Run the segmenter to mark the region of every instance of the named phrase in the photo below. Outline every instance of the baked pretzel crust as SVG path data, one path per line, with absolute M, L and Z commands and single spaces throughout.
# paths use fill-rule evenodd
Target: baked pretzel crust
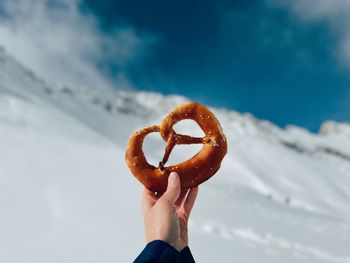
M 163 192 L 166 190 L 168 177 L 171 172 L 176 172 L 180 175 L 181 185 L 182 189 L 192 188 L 204 182 L 214 175 L 219 169 L 222 161 L 227 152 L 227 141 L 220 124 L 214 114 L 207 107 L 195 102 L 188 102 L 176 106 L 163 120 L 160 125 L 156 125 L 139 130 L 132 135 L 129 140 L 125 156 L 126 162 L 133 175 L 147 188 L 156 192 Z M 159 132 L 164 141 L 167 143 L 163 159 L 159 162 L 159 166 L 155 167 L 147 162 L 142 147 L 145 136 L 153 132 Z M 174 146 L 182 144 L 204 144 L 198 153 L 191 158 L 178 164 L 170 166 L 165 166 L 166 163 Z M 179 134 L 174 131 L 173 126 L 180 121 L 185 119 L 191 119 L 195 121 L 205 133 L 205 137 L 202 138 Z

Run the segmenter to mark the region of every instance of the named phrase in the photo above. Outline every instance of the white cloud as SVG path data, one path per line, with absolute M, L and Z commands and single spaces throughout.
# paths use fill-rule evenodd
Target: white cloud
M 54 1 L 44 0 L 0 0 L 0 45 L 4 47 L 7 52 L 52 84 L 99 87 L 103 86 L 110 87 L 121 85 L 126 86 L 131 85 L 125 74 L 127 66 L 142 59 L 154 41 L 152 36 L 138 34 L 132 27 L 128 26 L 117 28 L 111 33 L 107 34 L 102 32 L 98 27 L 98 21 L 91 15 L 83 14 L 79 8 L 80 0 L 58 0 Z M 106 61 L 111 61 L 121 69 L 117 77 L 112 79 L 104 74 L 97 66 Z
M 350 68 L 350 0 L 267 0 L 271 5 L 286 8 L 295 14 L 303 21 L 311 23 L 325 23 L 338 42 L 337 50 L 334 51 L 334 53 L 342 64 Z

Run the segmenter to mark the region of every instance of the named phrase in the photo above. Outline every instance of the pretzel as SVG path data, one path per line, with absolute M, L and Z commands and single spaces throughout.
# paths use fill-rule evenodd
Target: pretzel
M 192 188 L 204 182 L 214 175 L 219 169 L 222 161 L 227 152 L 227 142 L 219 122 L 211 111 L 201 104 L 193 102 L 188 102 L 176 106 L 174 110 L 170 112 L 160 124 L 141 129 L 133 134 L 129 140 L 125 156 L 126 162 L 133 175 L 147 188 L 155 192 L 164 192 L 167 187 L 167 181 L 168 177 L 171 172 L 176 172 L 180 175 L 181 187 L 183 189 Z M 159 162 L 159 166 L 156 167 L 148 163 L 142 149 L 144 139 L 148 134 L 153 132 L 159 132 L 164 141 L 167 143 L 163 159 Z M 198 153 L 191 158 L 178 164 L 170 166 L 165 166 L 166 163 L 174 146 L 182 144 L 204 144 Z M 174 131 L 173 126 L 180 121 L 185 119 L 191 119 L 195 121 L 205 133 L 205 137 L 202 138 L 179 134 Z

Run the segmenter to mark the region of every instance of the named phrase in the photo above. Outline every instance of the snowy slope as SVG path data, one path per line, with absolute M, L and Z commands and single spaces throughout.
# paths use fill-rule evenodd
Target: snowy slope
M 128 136 L 138 128 L 159 123 L 171 108 L 188 99 L 178 96 L 164 96 L 154 93 L 121 91 L 115 92 L 101 88 L 54 87 L 46 83 L 0 49 L 0 262 L 131 262 L 144 246 L 143 227 L 139 204 L 142 187 L 132 176 L 124 163 L 124 152 Z M 190 245 L 197 262 L 213 262 L 219 254 L 224 262 L 350 262 L 350 166 L 350 125 L 328 122 L 322 126 L 320 134 L 312 134 L 298 127 L 279 128 L 271 123 L 259 120 L 248 114 L 243 114 L 223 109 L 213 109 L 222 124 L 229 143 L 229 152 L 218 174 L 200 187 L 200 193 L 191 221 Z M 150 162 L 157 163 L 162 155 L 165 145 L 155 133 L 145 140 L 145 150 Z M 198 150 L 198 146 L 177 146 L 170 161 L 174 163 L 190 156 Z M 190 120 L 179 124 L 174 128 L 183 133 L 200 135 L 201 131 Z

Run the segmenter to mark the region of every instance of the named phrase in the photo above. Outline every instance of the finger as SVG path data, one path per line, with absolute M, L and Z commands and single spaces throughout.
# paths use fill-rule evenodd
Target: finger
M 144 188 L 143 194 L 142 201 L 141 205 L 142 209 L 148 209 L 152 207 L 153 207 L 157 200 L 157 199 L 154 193 L 146 188 Z
M 195 202 L 198 192 L 198 186 L 190 189 L 185 201 L 184 202 L 182 211 L 184 215 L 188 218 L 189 217 Z
M 189 189 L 186 189 L 182 190 L 180 195 L 175 204 L 176 207 L 180 209 L 182 207 L 183 203 L 186 198 L 187 195 L 189 191 Z
M 181 186 L 180 179 L 178 174 L 174 172 L 171 172 L 168 179 L 168 184 L 166 192 L 165 192 L 159 200 L 161 200 L 169 202 L 172 204 L 175 204 L 180 195 L 181 190 Z

